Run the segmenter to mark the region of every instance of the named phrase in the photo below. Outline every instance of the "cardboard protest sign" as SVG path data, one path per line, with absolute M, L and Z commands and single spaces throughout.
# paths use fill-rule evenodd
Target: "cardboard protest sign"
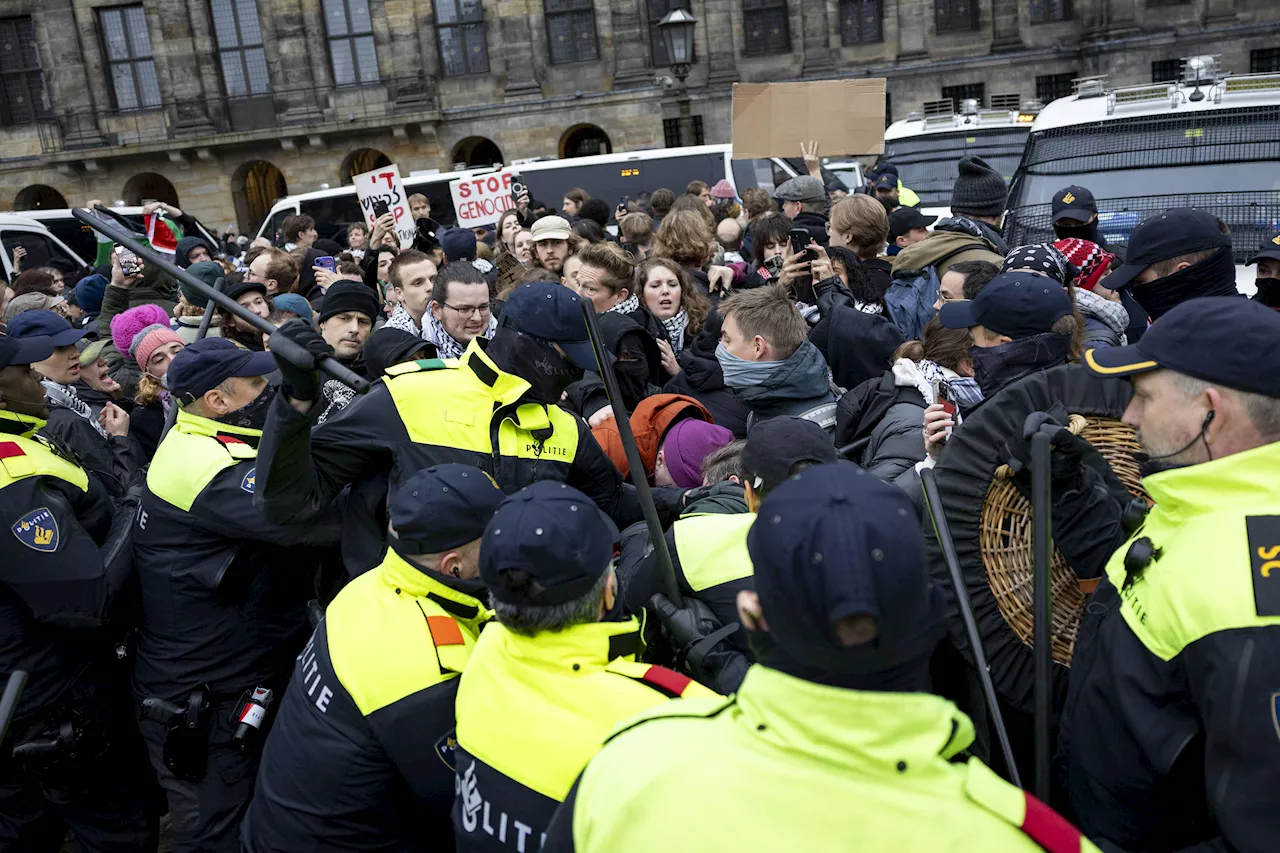
M 356 175 L 352 179 L 357 191 L 357 196 L 367 224 L 371 230 L 379 213 L 390 211 L 395 217 L 397 238 L 401 249 L 413 246 L 417 229 L 408 204 L 407 197 L 398 166 L 393 165 Z
M 468 228 L 494 224 L 502 212 L 514 206 L 511 191 L 513 176 L 510 170 L 462 178 L 449 182 L 458 226 Z
M 732 104 L 732 140 L 733 158 L 798 157 L 801 143 L 816 140 L 821 154 L 869 155 L 882 153 L 885 122 L 885 80 L 881 78 L 852 79 L 790 83 L 734 83 Z

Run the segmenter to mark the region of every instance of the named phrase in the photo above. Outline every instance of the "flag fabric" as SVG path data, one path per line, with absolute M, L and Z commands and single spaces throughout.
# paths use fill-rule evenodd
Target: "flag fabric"
M 159 215 L 154 213 L 145 216 L 146 239 L 154 249 L 173 256 L 176 252 L 178 239 L 168 222 Z

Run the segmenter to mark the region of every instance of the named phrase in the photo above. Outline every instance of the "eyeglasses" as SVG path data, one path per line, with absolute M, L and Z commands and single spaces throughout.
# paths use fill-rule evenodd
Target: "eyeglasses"
M 466 317 L 474 315 L 482 315 L 490 312 L 490 308 L 489 304 L 477 306 L 453 306 L 446 303 L 440 303 L 445 307 L 450 309 Z

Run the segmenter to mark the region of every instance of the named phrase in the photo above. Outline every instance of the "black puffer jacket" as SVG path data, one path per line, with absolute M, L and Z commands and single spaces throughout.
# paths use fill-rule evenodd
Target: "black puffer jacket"
M 41 432 L 58 440 L 72 450 L 83 468 L 97 479 L 113 500 L 122 498 L 138 478 L 138 465 L 127 437 L 105 436 L 98 432 L 91 422 L 72 409 L 50 400 L 49 417 Z
M 841 446 L 855 445 L 847 456 L 884 481 L 900 487 L 915 499 L 920 495 L 915 480 L 914 466 L 926 457 L 923 435 L 923 415 L 928 402 L 921 385 L 924 381 L 914 363 L 907 359 L 900 359 L 891 370 L 852 389 L 842 396 L 838 409 L 837 444 Z

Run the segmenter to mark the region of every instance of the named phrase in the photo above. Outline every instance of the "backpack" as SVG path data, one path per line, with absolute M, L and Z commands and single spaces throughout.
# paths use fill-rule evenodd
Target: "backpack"
M 934 304 L 938 301 L 940 290 L 940 278 L 937 272 L 938 266 L 948 259 L 960 253 L 973 250 L 990 250 L 985 244 L 971 244 L 959 247 L 938 258 L 922 270 L 901 270 L 894 275 L 884 297 L 889 318 L 902 332 L 907 340 L 921 340 L 925 326 L 935 315 Z

